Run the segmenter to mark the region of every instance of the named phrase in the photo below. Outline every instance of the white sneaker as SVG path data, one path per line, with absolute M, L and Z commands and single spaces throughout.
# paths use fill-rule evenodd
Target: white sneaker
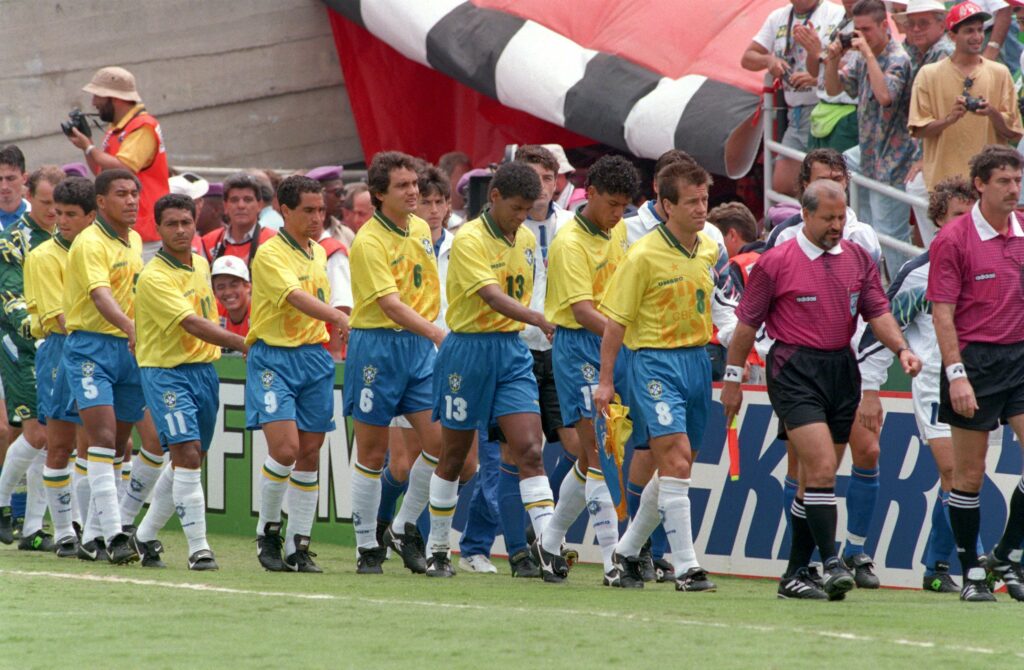
M 498 571 L 489 558 L 481 554 L 467 556 L 460 556 L 459 563 L 460 568 L 468 572 L 473 572 L 485 574 L 497 574 Z

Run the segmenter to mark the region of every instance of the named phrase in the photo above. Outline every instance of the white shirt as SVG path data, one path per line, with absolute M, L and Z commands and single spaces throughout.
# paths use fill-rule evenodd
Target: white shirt
M 439 313 L 434 323 L 445 332 L 449 332 L 445 320 L 445 316 L 448 305 L 447 295 L 445 290 L 447 273 L 453 241 L 454 235 L 450 230 L 443 231 L 439 249 L 437 255 L 437 263 L 441 289 L 440 296 L 440 308 Z
M 842 253 L 842 246 L 838 244 L 826 250 L 814 244 L 807 236 L 802 229 L 800 234 L 796 236 L 798 245 L 808 259 L 813 262 L 826 253 L 833 255 L 838 255 Z
M 326 267 L 326 272 L 331 291 L 331 306 L 335 308 L 352 308 L 354 304 L 351 286 L 351 276 L 349 260 L 346 254 L 342 252 L 337 252 L 327 258 Z M 331 237 L 325 230 L 319 239 L 321 240 Z
M 631 246 L 657 226 L 664 222 L 657 214 L 653 201 L 649 200 L 639 207 L 636 215 L 629 217 L 624 220 L 627 230 L 627 243 Z M 706 222 L 702 231 L 714 240 L 720 247 L 724 248 L 724 237 L 715 225 Z
M 980 203 L 975 203 L 971 211 L 972 221 L 978 234 L 982 241 L 988 241 L 997 237 L 1000 235 L 988 222 L 980 210 Z M 1016 216 L 1012 214 L 1009 217 L 1010 223 L 1010 227 L 1013 236 L 1018 237 L 1024 236 L 1020 223 Z
M 548 248 L 557 231 L 566 223 L 574 219 L 575 214 L 553 203 L 549 208 L 549 216 L 542 221 L 536 221 L 528 217 L 523 225 L 527 226 L 536 237 L 536 246 L 534 250 L 534 258 L 543 260 L 534 264 L 534 281 L 530 309 L 544 313 L 546 294 Z M 551 344 L 541 329 L 529 324 L 519 335 L 532 351 L 547 351 L 551 349 Z
M 877 264 L 881 256 L 881 248 L 877 235 L 871 226 L 858 220 L 853 210 L 847 207 L 847 215 L 842 238 L 857 244 L 862 247 Z M 799 222 L 791 225 L 780 225 L 773 229 L 766 239 L 768 248 L 779 246 L 793 237 L 805 227 L 802 218 Z

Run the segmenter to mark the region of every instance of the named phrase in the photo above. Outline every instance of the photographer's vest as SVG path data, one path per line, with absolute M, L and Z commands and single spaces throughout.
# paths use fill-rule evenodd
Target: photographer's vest
M 144 110 L 140 110 L 121 130 L 109 130 L 103 140 L 103 152 L 116 156 L 125 138 L 133 132 L 145 126 L 149 126 L 153 129 L 157 142 L 157 151 L 150 165 L 136 173 L 141 185 L 138 215 L 134 230 L 139 233 L 144 242 L 160 241 L 155 224 L 154 211 L 156 200 L 169 193 L 169 173 L 166 154 L 158 121 Z

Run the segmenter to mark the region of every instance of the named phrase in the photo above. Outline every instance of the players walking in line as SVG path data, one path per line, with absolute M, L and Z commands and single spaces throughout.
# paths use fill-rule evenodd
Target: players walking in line
M 344 372 L 344 414 L 353 418 L 356 444 L 356 459 L 352 475 L 352 514 L 358 552 L 357 573 L 379 575 L 386 550 L 376 542 L 376 522 L 381 496 L 381 476 L 389 440 L 389 425 L 396 416 L 404 416 L 417 433 L 423 450 L 411 467 L 404 501 L 383 538 L 403 559 L 405 566 L 416 574 L 427 570 L 422 541 L 415 522 L 428 503 L 431 476 L 441 451 L 440 428 L 431 420 L 431 382 L 436 350 L 445 334 L 434 322 L 440 307 L 440 283 L 429 224 L 414 214 L 419 204 L 417 165 L 410 156 L 393 151 L 375 155 L 368 170 L 368 184 L 376 210 L 372 219 L 359 229 L 350 252 L 355 307 L 352 316 L 353 331 Z
M 320 182 L 294 175 L 282 181 L 277 192 L 285 227 L 258 248 L 251 267 L 253 289 L 250 331 L 245 341 L 250 347 L 246 372 L 246 420 L 248 429 L 263 429 L 269 447 L 260 482 L 260 511 L 257 529 L 258 560 L 269 571 L 321 572 L 308 548 L 318 499 L 319 452 L 326 432 L 334 429 L 333 392 L 335 369 L 331 356 L 322 345 L 328 338 L 325 323 L 334 324 L 344 340 L 348 333 L 348 316 L 330 306 L 325 252 L 313 236 L 319 233 L 326 212 Z M 289 520 L 282 562 L 281 511 L 287 489 Z
M 664 167 L 658 175 L 658 197 L 668 219 L 634 245 L 613 276 L 600 308 L 607 319 L 601 344 L 600 381 L 594 396 L 595 411 L 606 413 L 614 391 L 614 367 L 623 344 L 631 351 L 628 400 L 634 425 L 641 441 L 647 438 L 657 470 L 643 490 L 639 509 L 616 548 L 614 561 L 620 587 L 643 588 L 639 551 L 661 520 L 671 548 L 677 591 L 708 591 L 716 588 L 699 565 L 693 546 L 689 494 L 693 457 L 702 442 L 711 404 L 711 368 L 705 347 L 712 336 L 711 302 L 715 286 L 714 271 L 720 260 L 720 247 L 703 230 L 708 209 L 709 174 L 695 163 L 677 162 Z
M 743 366 L 760 325 L 766 322 L 768 334 L 775 342 L 766 361 L 769 399 L 796 450 L 802 475 L 803 496 L 799 491 L 792 508 L 792 544 L 789 565 L 777 593 L 782 598 L 841 599 L 854 585 L 854 578 L 836 554 L 835 541 L 837 514 L 834 493 L 837 458 L 848 439 L 859 399 L 860 378 L 850 344 L 858 314 L 868 321 L 879 341 L 897 353 L 904 370 L 913 376 L 920 370 L 920 361 L 906 345 L 881 286 L 877 266 L 861 247 L 841 239 L 846 213 L 845 191 L 832 181 L 822 180 L 809 184 L 801 198 L 805 228 L 794 239 L 764 253 L 753 268 L 737 311 L 738 324 L 730 346 L 722 396 L 728 426 L 741 407 Z M 825 573 L 821 589 L 808 575 L 807 566 L 816 545 L 823 560 Z
M 608 319 L 596 309 L 603 299 L 610 280 L 625 254 L 623 242 L 627 231 L 621 217 L 639 187 L 639 177 L 633 164 L 621 156 L 601 157 L 587 172 L 587 202 L 553 240 L 549 254 L 548 283 L 545 317 L 556 326 L 553 348 L 553 361 L 563 425 L 576 428 L 580 448 L 577 461 L 571 474 L 562 480 L 554 513 L 543 536 L 532 549 L 546 579 L 561 581 L 569 570 L 560 552 L 567 530 L 585 508 L 589 511 L 591 522 L 602 553 L 606 585 L 614 585 L 618 578 L 611 559 L 618 539 L 618 519 L 600 463 L 594 425 L 596 417 L 593 400 L 599 374 L 601 341 Z
M 454 576 L 448 551 L 452 518 L 458 499 L 458 477 L 478 431 L 496 423 L 502 428 L 519 470 L 521 496 L 537 536 L 542 537 L 554 505 L 550 485 L 544 473 L 541 450 L 543 442 L 537 386 L 533 373 L 533 358 L 517 334 L 528 322 L 550 335 L 554 329 L 541 313 L 529 309 L 533 285 L 535 237 L 521 225 L 542 191 L 537 173 L 525 163 L 513 162 L 501 166 L 492 177 L 488 196 L 490 207 L 476 219 L 463 225 L 455 238 L 449 263 L 446 291 L 449 304 L 446 318 L 450 331 L 438 353 L 433 382 L 434 402 L 433 416 L 441 422 L 445 445 L 430 487 L 431 528 L 428 541 L 427 575 L 438 577 Z
M 188 543 L 188 567 L 192 570 L 210 570 L 218 567 L 206 538 L 205 501 L 201 478 L 202 460 L 212 441 L 219 404 L 219 380 L 212 363 L 220 358 L 221 346 L 245 353 L 248 349 L 243 338 L 218 326 L 209 265 L 205 258 L 191 252 L 191 243 L 195 233 L 195 203 L 189 196 L 169 194 L 156 201 L 154 215 L 162 247 L 142 271 L 136 289 L 137 359 L 139 363 L 145 398 L 158 432 L 161 445 L 170 453 L 171 465 L 165 468 L 157 482 L 150 507 L 133 537 L 144 566 L 163 567 L 156 535 L 173 514 L 177 514 Z
M 995 601 L 976 550 L 980 519 L 980 493 L 984 478 L 989 432 L 1008 422 L 1020 443 L 1024 445 L 1024 230 L 1015 209 L 1021 190 L 1021 155 L 1009 147 L 993 145 L 986 148 L 970 160 L 970 177 L 980 199 L 969 212 L 944 226 L 930 247 L 931 266 L 926 297 L 932 302 L 934 324 L 945 373 L 940 378 L 939 420 L 950 425 L 953 447 L 953 485 L 949 499 L 950 521 L 964 578 L 960 599 L 974 602 Z M 986 563 L 991 579 L 1004 582 L 1013 600 L 1024 600 L 1020 558 L 1021 542 L 1024 538 L 1024 476 L 1011 496 L 1005 532 Z

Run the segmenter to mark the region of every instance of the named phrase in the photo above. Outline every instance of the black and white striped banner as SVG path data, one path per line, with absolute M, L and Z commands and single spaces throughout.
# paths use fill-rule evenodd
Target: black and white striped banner
M 536 22 L 501 11 L 482 8 L 464 0 L 324 0 L 329 7 L 364 28 L 408 58 L 436 70 L 504 104 L 590 138 L 644 158 L 656 158 L 667 149 L 680 148 L 690 153 L 712 172 L 736 178 L 746 173 L 755 159 L 761 135 L 756 116 L 760 100 L 757 94 L 694 73 L 673 80 L 618 55 L 591 50 Z M 743 46 L 738 44 L 737 62 Z

